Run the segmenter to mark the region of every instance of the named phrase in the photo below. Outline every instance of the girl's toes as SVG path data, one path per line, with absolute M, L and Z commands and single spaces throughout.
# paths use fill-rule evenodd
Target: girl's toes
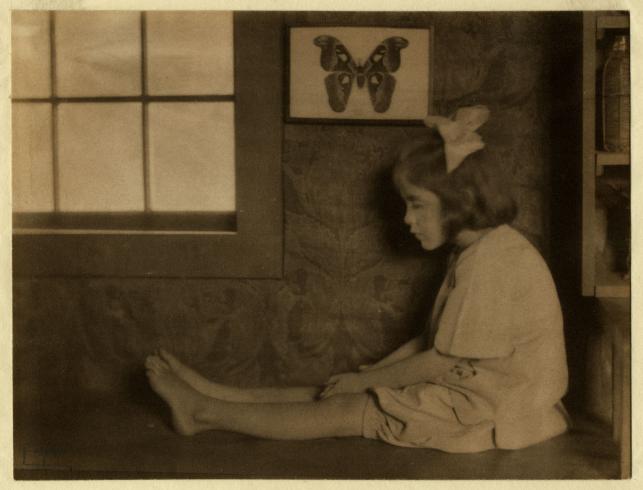
M 169 365 L 171 365 L 175 359 L 174 356 L 169 353 L 163 349 L 159 349 L 160 358 L 164 360 Z
M 146 357 L 145 362 L 144 364 L 146 368 L 151 369 L 151 367 L 154 363 L 154 358 L 156 357 L 151 355 Z
M 158 364 L 159 360 L 159 358 L 158 357 L 154 355 L 151 355 L 146 358 L 146 365 L 150 364 L 148 365 Z
M 164 373 L 168 372 L 168 368 L 167 370 L 162 363 L 157 358 L 153 358 L 149 360 L 149 361 L 146 365 L 147 368 L 153 372 L 158 375 L 162 375 Z

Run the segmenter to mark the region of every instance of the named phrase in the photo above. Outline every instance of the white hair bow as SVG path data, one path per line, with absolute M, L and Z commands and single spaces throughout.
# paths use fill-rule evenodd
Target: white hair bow
M 489 110 L 486 106 L 480 105 L 475 106 L 458 109 L 453 118 L 449 118 L 441 116 L 427 116 L 424 120 L 424 124 L 428 127 L 432 127 L 436 128 L 444 140 L 445 148 L 445 154 L 447 166 L 447 174 L 459 166 L 466 156 L 479 150 L 485 146 L 480 135 L 476 131 L 479 127 L 487 121 L 489 117 Z

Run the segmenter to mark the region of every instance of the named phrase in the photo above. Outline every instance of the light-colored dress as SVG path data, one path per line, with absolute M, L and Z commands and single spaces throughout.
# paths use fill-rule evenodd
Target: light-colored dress
M 567 431 L 568 418 L 560 400 L 567 390 L 567 369 L 561 309 L 551 274 L 540 254 L 519 232 L 506 224 L 490 231 L 453 258 L 435 303 L 427 333 L 433 362 L 439 375 L 428 383 L 421 383 L 400 389 L 377 387 L 372 389 L 364 413 L 363 436 L 402 446 L 435 448 L 450 452 L 474 452 L 494 448 L 514 449 L 529 446 Z

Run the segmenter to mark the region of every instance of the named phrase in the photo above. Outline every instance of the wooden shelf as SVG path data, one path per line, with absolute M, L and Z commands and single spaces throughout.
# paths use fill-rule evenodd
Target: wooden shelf
M 609 166 L 630 166 L 630 155 L 629 153 L 597 151 L 595 156 L 596 166 L 596 175 L 600 177 L 603 173 L 604 167 Z
M 605 298 L 626 298 L 630 296 L 630 280 L 622 277 L 620 274 L 607 270 L 599 264 L 597 264 L 596 273 L 595 296 Z
M 626 298 L 630 297 L 630 288 L 629 284 L 612 284 L 598 285 L 598 283 L 595 287 L 595 296 L 601 298 Z
M 604 15 L 597 15 L 596 25 L 597 29 L 625 29 L 629 28 L 629 16 L 625 15 L 611 15 L 608 14 Z
M 618 165 L 625 166 L 630 165 L 630 157 L 629 153 L 620 153 L 612 152 L 596 151 L 596 162 L 597 166 L 607 166 Z

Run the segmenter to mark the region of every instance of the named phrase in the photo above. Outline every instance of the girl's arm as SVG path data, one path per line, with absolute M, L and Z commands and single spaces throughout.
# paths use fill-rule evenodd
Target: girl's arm
M 360 393 L 371 387 L 382 386 L 398 388 L 422 382 L 429 382 L 436 379 L 443 374 L 451 369 L 458 358 L 445 356 L 438 353 L 434 348 L 427 350 L 412 355 L 393 364 L 356 373 L 349 373 L 332 376 L 329 380 L 325 389 L 321 394 L 320 398 L 326 398 L 333 395 L 343 393 Z
M 414 338 L 413 338 L 379 361 L 360 370 L 373 370 L 393 364 L 420 352 L 426 349 L 426 339 L 424 334 L 422 334 Z

